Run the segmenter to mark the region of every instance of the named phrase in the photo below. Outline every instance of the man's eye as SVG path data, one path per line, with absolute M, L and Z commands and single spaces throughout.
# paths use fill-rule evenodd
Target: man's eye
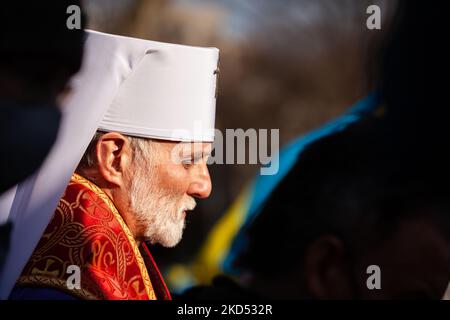
M 182 165 L 186 168 L 188 168 L 194 164 L 194 160 L 192 159 L 186 159 L 182 161 Z

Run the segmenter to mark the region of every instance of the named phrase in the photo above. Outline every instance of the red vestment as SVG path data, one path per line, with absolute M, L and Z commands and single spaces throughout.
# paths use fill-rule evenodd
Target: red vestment
M 142 300 L 171 299 L 169 292 L 153 259 L 144 242 L 139 248 L 123 219 L 109 197 L 96 185 L 78 175 L 74 174 L 61 199 L 50 222 L 17 282 L 16 287 L 33 287 L 57 289 L 83 299 Z M 70 289 L 66 282 L 74 272 L 67 268 L 72 265 L 79 267 L 81 272 L 80 283 L 80 289 Z

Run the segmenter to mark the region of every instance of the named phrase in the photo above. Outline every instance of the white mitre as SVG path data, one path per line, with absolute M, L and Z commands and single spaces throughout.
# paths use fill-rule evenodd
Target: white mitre
M 218 49 L 186 46 L 157 42 L 87 31 L 85 54 L 81 71 L 72 81 L 73 92 L 64 104 L 62 110 L 64 115 L 57 141 L 40 170 L 26 181 L 18 186 L 9 214 L 8 220 L 14 223 L 10 249 L 6 262 L 0 276 L 0 299 L 6 299 L 49 222 L 70 178 L 96 130 L 113 131 L 133 136 L 176 141 L 196 141 L 213 142 L 214 132 L 216 80 L 218 69 Z
M 108 35 L 97 33 L 91 33 L 91 37 L 99 38 L 99 41 L 113 41 L 117 43 L 120 51 L 136 59 L 129 59 L 123 60 L 123 67 L 129 69 L 104 117 L 100 123 L 99 128 L 104 131 L 115 131 L 134 136 L 167 140 L 184 141 L 199 141 L 212 142 L 214 137 L 215 103 L 216 82 L 218 62 L 218 49 L 211 48 L 190 47 Z

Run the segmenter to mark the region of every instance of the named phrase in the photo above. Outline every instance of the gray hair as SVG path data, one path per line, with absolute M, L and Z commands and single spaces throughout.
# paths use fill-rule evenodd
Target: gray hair
M 86 170 L 91 169 L 96 167 L 98 163 L 96 152 L 96 147 L 99 140 L 105 133 L 101 131 L 97 131 L 91 140 L 82 158 L 79 163 L 75 172 L 82 174 Z M 138 159 L 147 159 L 152 155 L 151 148 L 151 144 L 152 140 L 150 139 L 141 138 L 130 136 L 124 135 L 129 139 L 132 151 L 133 151 L 133 160 Z

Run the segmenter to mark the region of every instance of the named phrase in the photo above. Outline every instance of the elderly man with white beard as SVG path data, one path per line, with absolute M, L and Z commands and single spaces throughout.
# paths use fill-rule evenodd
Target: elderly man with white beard
M 93 182 L 98 186 L 106 186 L 102 188 L 112 200 L 124 219 L 138 244 L 143 241 L 147 241 L 153 244 L 158 243 L 165 247 L 173 247 L 181 240 L 185 222 L 186 212 L 194 209 L 196 205 L 195 198 L 207 198 L 211 191 L 211 182 L 206 164 L 207 158 L 210 153 L 211 143 L 182 143 L 151 139 L 146 139 L 127 136 L 114 132 L 107 133 L 97 132 L 77 169 L 77 173 Z M 179 154 L 174 154 L 174 148 L 179 151 Z M 117 164 L 122 166 L 117 170 Z
M 212 187 L 207 165 L 214 137 L 214 127 L 218 57 L 218 49 L 182 46 L 111 35 L 89 31 L 86 45 L 88 58 L 84 68 L 91 76 L 82 75 L 75 87 L 75 95 L 85 92 L 103 97 L 92 101 L 93 107 L 107 107 L 92 132 L 94 137 L 78 156 L 79 163 L 68 184 L 50 222 L 22 272 L 11 295 L 10 299 L 101 299 L 116 300 L 137 299 L 142 300 L 171 299 L 170 294 L 148 248 L 146 243 L 158 243 L 166 247 L 173 247 L 181 240 L 187 212 L 195 209 L 196 199 L 208 198 Z M 97 78 L 105 73 L 105 81 L 111 81 L 112 85 L 100 86 Z M 79 123 L 80 130 L 86 130 L 87 124 Z

